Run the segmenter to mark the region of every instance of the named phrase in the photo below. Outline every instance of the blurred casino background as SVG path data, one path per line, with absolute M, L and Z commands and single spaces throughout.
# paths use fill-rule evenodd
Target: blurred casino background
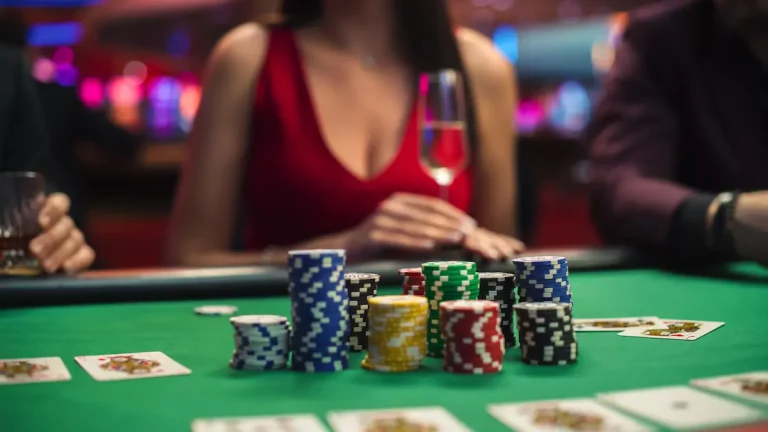
M 2 8 L 15 8 L 31 26 L 27 37 L 37 54 L 33 69 L 36 79 L 76 87 L 83 101 L 93 109 L 105 110 L 113 120 L 128 129 L 144 132 L 149 139 L 135 160 L 115 160 L 84 142 L 79 151 L 86 174 L 90 204 L 88 234 L 106 266 L 117 268 L 155 266 L 161 264 L 160 252 L 179 167 L 185 153 L 185 138 L 191 126 L 200 97 L 200 76 L 206 57 L 216 40 L 232 27 L 244 21 L 266 17 L 275 11 L 280 0 L 0 0 Z M 580 140 L 601 87 L 601 79 L 613 61 L 613 48 L 626 22 L 626 11 L 654 0 L 451 0 L 456 20 L 487 35 L 518 69 L 520 101 L 517 113 L 520 159 L 527 176 L 525 187 L 533 221 L 525 239 L 535 247 L 567 247 L 599 243 L 588 216 L 586 180 L 588 175 L 584 146 Z

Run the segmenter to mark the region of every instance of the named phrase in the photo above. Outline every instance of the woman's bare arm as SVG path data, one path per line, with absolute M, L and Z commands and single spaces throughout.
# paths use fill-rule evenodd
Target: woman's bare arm
M 458 39 L 464 63 L 474 93 L 479 141 L 475 155 L 474 168 L 475 181 L 473 211 L 480 227 L 502 234 L 513 236 L 517 236 L 517 161 L 516 138 L 514 124 L 517 100 L 516 77 L 512 66 L 495 48 L 490 40 L 472 30 L 463 29 L 459 32 Z

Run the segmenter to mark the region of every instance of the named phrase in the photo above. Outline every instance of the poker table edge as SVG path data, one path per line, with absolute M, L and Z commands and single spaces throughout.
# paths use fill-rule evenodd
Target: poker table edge
M 205 299 L 281 296 L 287 294 L 287 275 L 284 267 L 233 267 L 229 268 L 185 269 L 159 269 L 88 272 L 78 276 L 59 276 L 32 278 L 7 277 L 0 280 L 0 308 L 99 303 Z M 547 255 L 567 256 L 570 271 L 592 271 L 609 269 L 632 268 L 650 265 L 650 258 L 633 250 L 622 248 L 597 248 L 593 249 L 545 250 L 528 252 L 526 256 Z M 401 268 L 420 266 L 422 261 L 401 261 L 393 260 L 363 263 L 347 266 L 346 272 L 364 272 L 381 274 L 381 285 L 399 284 L 401 280 L 397 270 Z M 479 271 L 514 272 L 512 262 L 498 263 L 486 263 L 478 261 Z

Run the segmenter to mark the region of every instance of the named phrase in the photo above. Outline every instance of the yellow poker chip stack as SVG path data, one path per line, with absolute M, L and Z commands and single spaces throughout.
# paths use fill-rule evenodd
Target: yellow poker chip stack
M 426 330 L 427 324 L 428 302 L 425 297 L 401 295 L 402 296 L 384 296 L 374 297 L 369 300 L 368 322 L 369 330 L 368 353 L 362 363 L 362 367 L 369 370 L 385 372 L 404 372 L 418 369 L 426 355 Z

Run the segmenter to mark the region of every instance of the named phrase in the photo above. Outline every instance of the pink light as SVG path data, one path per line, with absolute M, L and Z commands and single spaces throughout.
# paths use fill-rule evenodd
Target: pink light
M 68 47 L 58 47 L 52 57 L 53 62 L 58 65 L 72 65 L 74 58 L 74 53 L 72 49 Z
M 186 120 L 192 120 L 196 114 L 201 98 L 201 91 L 200 86 L 194 85 L 187 85 L 182 88 L 181 94 L 179 100 L 179 108 L 181 116 Z
M 539 102 L 531 100 L 526 101 L 520 101 L 517 112 L 517 123 L 518 129 L 522 132 L 533 132 L 542 124 L 545 118 L 545 109 Z
M 140 102 L 141 96 L 141 88 L 132 79 L 123 77 L 116 77 L 109 81 L 107 93 L 111 104 L 124 107 L 129 106 L 136 106 Z
M 80 85 L 80 96 L 85 105 L 93 109 L 99 108 L 103 105 L 104 99 L 104 85 L 99 79 L 91 77 L 83 79 Z
M 51 82 L 55 79 L 56 73 L 56 67 L 54 63 L 50 60 L 44 57 L 40 57 L 35 60 L 33 68 L 33 75 L 38 81 L 45 82 Z

